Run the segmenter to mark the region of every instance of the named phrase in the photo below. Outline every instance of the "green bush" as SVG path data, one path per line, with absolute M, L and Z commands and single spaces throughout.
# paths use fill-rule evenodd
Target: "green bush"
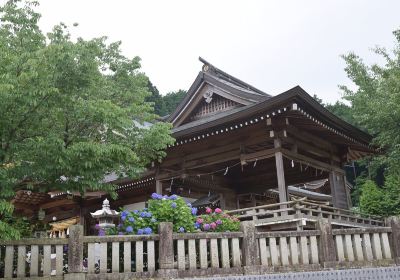
M 183 198 L 176 195 L 169 196 L 165 195 L 164 196 L 153 193 L 152 198 L 148 202 L 148 208 L 141 210 L 128 211 L 124 210 L 121 211 L 121 223 L 116 227 L 112 229 L 108 229 L 106 233 L 102 230 L 99 230 L 99 235 L 109 235 L 145 234 L 158 233 L 158 226 L 160 222 L 172 222 L 174 231 L 177 232 L 195 232 L 195 220 L 197 212 L 197 208 L 192 208 L 191 205 L 186 203 Z
M 196 220 L 195 227 L 203 231 L 224 232 L 232 232 L 239 231 L 240 227 L 240 221 L 236 216 L 232 216 L 225 213 L 220 209 L 216 208 L 214 212 L 211 208 L 206 208 L 206 214 L 199 216 Z

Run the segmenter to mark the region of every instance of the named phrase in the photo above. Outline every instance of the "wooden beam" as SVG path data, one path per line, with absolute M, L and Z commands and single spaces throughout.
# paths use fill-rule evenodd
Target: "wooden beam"
M 293 152 L 283 148 L 281 150 L 284 156 L 285 156 L 293 160 L 296 160 L 317 168 L 327 171 L 331 171 L 333 170 L 339 173 L 343 174 L 344 172 L 343 170 L 337 167 L 321 161 L 302 155 L 298 153 L 293 153 Z

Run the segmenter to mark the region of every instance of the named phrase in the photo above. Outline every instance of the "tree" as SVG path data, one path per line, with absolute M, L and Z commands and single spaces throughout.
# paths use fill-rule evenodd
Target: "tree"
M 148 83 L 148 87 L 151 94 L 150 95 L 146 97 L 146 102 L 152 102 L 153 105 L 154 103 L 154 111 L 157 115 L 162 116 L 164 116 L 166 113 L 165 106 L 163 98 L 163 96 L 161 96 L 156 86 L 153 85 L 149 79 Z
M 378 215 L 385 216 L 400 215 L 400 178 L 396 176 L 392 175 L 388 175 L 386 178 L 385 184 L 382 188 L 378 187 L 374 181 L 370 180 L 364 181 L 361 185 L 361 192 L 359 206 L 361 212 Z
M 374 64 L 370 66 L 365 64 L 361 58 L 353 53 L 343 56 L 346 63 L 346 70 L 348 76 L 354 83 L 357 87 L 356 90 L 352 90 L 345 86 L 341 86 L 345 99 L 351 102 L 353 110 L 354 116 L 361 125 L 367 129 L 374 137 L 374 144 L 381 148 L 384 154 L 378 159 L 388 165 L 388 172 L 399 173 L 400 161 L 400 55 L 400 29 L 393 32 L 396 39 L 396 46 L 391 55 L 385 48 L 375 48 L 375 53 L 382 57 L 385 62 L 383 65 Z
M 0 194 L 0 238 L 18 237 L 20 232 L 5 222 L 4 218 L 12 213 L 13 207 L 8 201 L 18 189 L 74 191 L 84 192 L 94 190 L 106 190 L 115 196 L 113 184 L 102 183 L 104 175 L 113 172 L 119 175 L 136 177 L 150 162 L 160 160 L 165 154 L 164 149 L 174 141 L 170 136 L 170 124 L 156 123 L 152 105 L 144 100 L 149 95 L 148 79 L 140 70 L 140 59 L 136 57 L 132 59 L 122 56 L 120 49 L 120 42 L 108 43 L 106 37 L 85 40 L 81 38 L 73 41 L 66 26 L 62 24 L 55 26 L 52 32 L 45 36 L 38 27 L 39 14 L 35 10 L 36 2 L 24 2 L 10 0 L 0 7 L 0 114 L 0 183 L 2 190 Z M 142 126 L 143 121 L 154 123 L 150 128 Z
M 350 101 L 353 117 L 359 125 L 363 127 L 374 136 L 373 143 L 381 152 L 374 157 L 369 168 L 370 178 L 374 179 L 356 187 L 361 188 L 360 207 L 364 212 L 386 215 L 400 214 L 400 191 L 399 187 L 400 181 L 400 79 L 400 29 L 393 32 L 396 40 L 396 44 L 392 54 L 384 48 L 375 48 L 374 52 L 382 58 L 384 62 L 382 65 L 378 64 L 367 65 L 360 57 L 353 53 L 342 56 L 346 63 L 345 71 L 356 86 L 355 91 L 345 86 L 341 86 L 346 100 Z M 382 172 L 386 177 L 382 180 Z
M 163 95 L 163 100 L 165 108 L 165 114 L 171 114 L 176 108 L 182 100 L 186 94 L 187 92 L 184 90 L 178 90 L 178 91 L 167 93 L 164 97 Z

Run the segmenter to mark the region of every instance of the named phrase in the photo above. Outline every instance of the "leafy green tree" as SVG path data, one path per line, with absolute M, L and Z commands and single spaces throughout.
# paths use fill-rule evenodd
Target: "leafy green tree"
M 178 91 L 167 93 L 164 97 L 163 95 L 163 100 L 165 109 L 164 113 L 166 114 L 164 115 L 170 114 L 173 112 L 182 100 L 186 94 L 187 92 L 184 90 L 178 90 Z
M 154 103 L 154 111 L 157 115 L 162 116 L 164 116 L 166 113 L 165 106 L 163 98 L 163 96 L 161 96 L 156 86 L 153 85 L 149 79 L 148 84 L 148 88 L 151 94 L 150 95 L 146 97 L 146 102 L 152 102 L 153 105 Z
M 71 39 L 67 27 L 63 24 L 54 27 L 53 31 L 45 36 L 38 27 L 39 14 L 35 11 L 36 2 L 24 2 L 10 0 L 0 7 L 0 155 L 0 238 L 20 237 L 17 228 L 9 225 L 4 218 L 14 210 L 8 201 L 18 189 L 31 189 L 37 191 L 47 191 L 53 189 L 64 191 L 78 191 L 82 193 L 93 190 L 105 190 L 115 195 L 113 185 L 102 183 L 104 175 L 113 172 L 119 175 L 135 177 L 151 162 L 161 159 L 165 154 L 164 149 L 174 141 L 170 136 L 170 124 L 156 123 L 152 104 L 144 101 L 148 95 L 148 79 L 140 70 L 140 59 L 136 57 L 132 59 L 122 56 L 120 49 L 120 42 L 108 43 L 105 37 L 86 40 L 79 38 L 75 41 Z M 155 123 L 150 127 L 142 126 L 145 122 Z
M 360 198 L 359 207 L 361 212 L 366 213 L 384 216 L 399 215 L 400 213 L 400 178 L 389 174 L 386 178 L 385 184 L 383 188 L 378 187 L 376 183 L 372 180 L 368 180 L 364 181 L 361 185 L 361 194 Z
M 345 99 L 351 102 L 354 115 L 358 122 L 370 132 L 374 137 L 374 144 L 381 148 L 384 152 L 382 156 L 378 157 L 379 161 L 387 165 L 389 173 L 398 173 L 400 165 L 400 62 L 400 29 L 393 32 L 396 39 L 396 46 L 392 53 L 383 48 L 376 48 L 374 52 L 384 59 L 383 65 L 376 64 L 370 65 L 365 64 L 361 58 L 353 53 L 343 56 L 347 66 L 345 69 L 349 78 L 353 81 L 356 86 L 356 90 L 352 90 L 345 86 L 341 86 L 345 95 Z

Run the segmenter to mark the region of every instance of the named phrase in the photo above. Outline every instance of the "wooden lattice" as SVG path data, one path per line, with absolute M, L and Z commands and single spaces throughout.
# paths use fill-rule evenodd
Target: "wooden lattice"
M 240 106 L 240 104 L 231 100 L 222 97 L 214 94 L 212 97 L 212 101 L 208 103 L 204 100 L 198 107 L 194 112 L 190 119 L 192 120 L 190 121 L 196 120 L 208 115 L 213 114 L 231 109 Z

